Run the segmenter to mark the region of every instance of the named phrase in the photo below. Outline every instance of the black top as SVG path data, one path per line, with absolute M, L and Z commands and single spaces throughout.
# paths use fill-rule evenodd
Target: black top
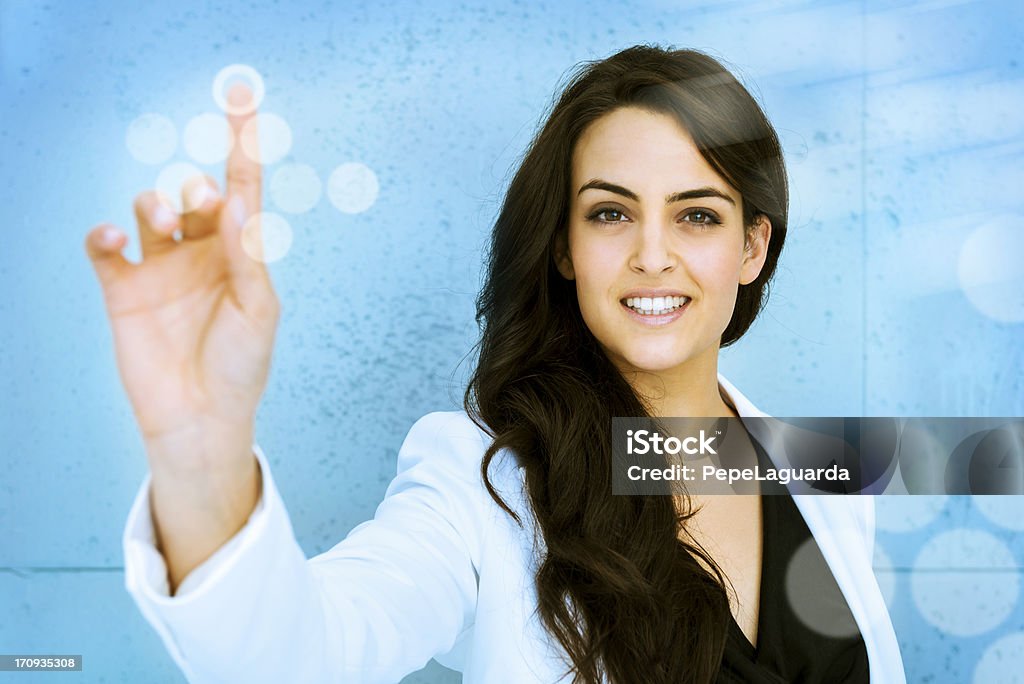
M 789 494 L 761 495 L 763 542 L 762 570 L 756 649 L 748 640 L 735 620 L 731 620 L 722 664 L 716 684 L 772 684 L 799 683 L 860 684 L 869 682 L 868 660 L 865 644 L 847 603 L 803 518 Z M 794 595 L 795 607 L 787 597 L 790 592 Z M 786 578 L 792 562 L 791 576 Z

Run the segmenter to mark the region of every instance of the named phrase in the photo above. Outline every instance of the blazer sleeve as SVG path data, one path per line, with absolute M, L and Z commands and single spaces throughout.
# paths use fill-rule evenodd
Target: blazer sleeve
M 483 449 L 481 434 L 463 413 L 433 413 L 415 422 L 398 454 L 398 470 L 372 520 L 360 524 L 331 550 L 307 560 L 299 545 L 263 452 L 254 449 L 264 478 L 260 502 L 245 527 L 185 579 L 177 596 L 168 596 L 165 562 L 153 543 L 148 474 L 129 514 L 124 539 L 126 589 L 190 682 L 394 682 L 424 666 L 431 657 L 451 651 L 461 635 L 473 626 L 477 596 L 483 486 L 478 472 Z
M 855 521 L 855 529 L 862 537 L 869 562 L 871 562 L 874 556 L 876 525 L 875 521 L 876 513 L 875 495 L 858 494 L 860 495 L 836 495 L 843 496 L 850 504 L 851 512 Z

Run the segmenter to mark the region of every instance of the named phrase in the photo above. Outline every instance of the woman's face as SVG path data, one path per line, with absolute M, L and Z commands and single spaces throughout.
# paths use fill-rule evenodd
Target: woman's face
M 740 196 L 703 158 L 684 129 L 672 117 L 625 106 L 599 118 L 586 129 L 574 149 L 568 242 L 559 246 L 558 267 L 564 277 L 574 279 L 583 320 L 615 364 L 623 371 L 648 371 L 660 374 L 700 364 L 716 369 L 720 339 L 732 315 L 739 285 L 753 282 L 763 266 L 771 225 L 763 216 L 745 239 Z

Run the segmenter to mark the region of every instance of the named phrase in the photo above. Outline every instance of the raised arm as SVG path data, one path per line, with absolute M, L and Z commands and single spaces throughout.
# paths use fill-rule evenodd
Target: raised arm
M 258 464 L 252 452 L 255 413 L 268 376 L 279 308 L 262 255 L 257 213 L 261 205 L 261 167 L 236 143 L 227 162 L 226 196 L 222 197 L 213 178 L 193 178 L 183 188 L 183 213 L 178 214 L 167 198 L 151 190 L 140 194 L 134 204 L 143 259 L 138 263 L 128 262 L 122 254 L 128 236 L 111 224 L 101 224 L 88 233 L 85 244 L 101 285 L 114 340 L 118 369 L 143 437 L 152 479 L 151 505 L 160 548 L 167 563 L 171 589 L 242 527 L 256 504 L 260 489 Z M 236 140 L 255 114 L 247 87 L 237 86 L 228 94 L 232 110 L 248 113 L 228 116 Z
M 150 471 L 132 507 L 124 539 L 126 587 L 191 682 L 393 682 L 452 649 L 473 624 L 477 590 L 477 563 L 484 491 L 478 480 L 482 446 L 476 428 L 447 414 L 432 414 L 416 423 L 400 450 L 398 472 L 375 516 L 328 552 L 307 561 L 297 541 L 265 458 L 253 441 L 255 413 L 268 376 L 279 308 L 260 249 L 261 166 L 237 143 L 229 156 L 224 197 L 210 177 L 191 180 L 183 190 L 183 213 L 152 191 L 143 193 L 134 202 L 143 261 L 131 264 L 121 255 L 128 236 L 107 223 L 90 230 L 85 245 L 100 282 L 113 333 L 119 371 L 143 437 Z M 228 116 L 236 140 L 256 112 Z M 243 109 L 252 94 L 238 86 L 228 96 L 234 110 Z

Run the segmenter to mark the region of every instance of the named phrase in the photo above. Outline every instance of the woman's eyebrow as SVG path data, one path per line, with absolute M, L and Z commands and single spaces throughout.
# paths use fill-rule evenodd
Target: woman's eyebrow
M 735 206 L 735 200 L 727 194 L 711 186 L 707 186 L 699 188 L 677 192 L 666 196 L 665 201 L 667 205 L 675 202 L 692 199 L 713 197 L 722 199 Z M 639 198 L 635 193 L 624 187 L 598 179 L 592 179 L 583 185 L 578 192 L 577 196 L 587 189 L 595 189 L 604 190 L 624 196 L 636 202 Z

